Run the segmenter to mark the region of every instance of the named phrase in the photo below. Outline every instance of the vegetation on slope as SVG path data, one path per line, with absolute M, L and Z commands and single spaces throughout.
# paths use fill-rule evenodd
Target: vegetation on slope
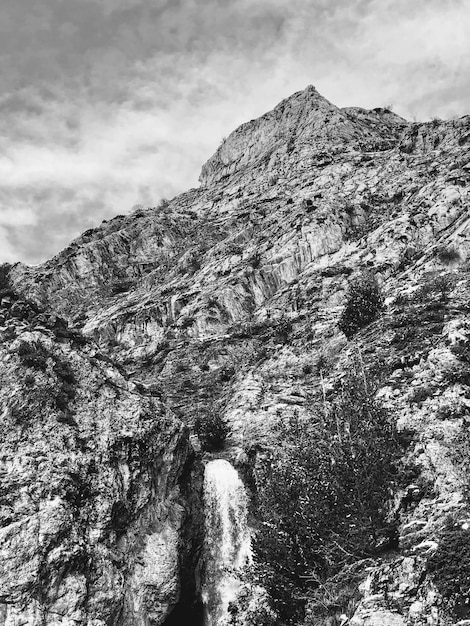
M 458 619 L 468 619 L 470 615 L 470 536 L 469 523 L 454 519 L 450 519 L 441 536 L 438 548 L 434 554 L 428 559 L 427 569 L 443 598 L 447 610 L 454 617 Z
M 278 447 L 265 460 L 258 474 L 257 494 L 258 512 L 262 525 L 257 537 L 256 548 L 260 560 L 267 565 L 262 581 L 269 591 L 282 624 L 295 624 L 302 618 L 306 600 L 329 578 L 335 575 L 345 566 L 394 546 L 396 541 L 396 528 L 389 518 L 389 505 L 392 488 L 396 480 L 400 446 L 397 432 L 390 416 L 374 398 L 374 388 L 356 362 L 344 380 L 338 398 L 331 404 L 313 407 L 310 420 L 293 419 L 280 427 Z
M 364 273 L 350 282 L 346 296 L 346 303 L 338 324 L 341 331 L 349 338 L 350 338 L 359 330 L 374 320 L 379 314 L 383 306 L 383 297 L 381 293 L 380 287 L 374 275 L 370 273 Z

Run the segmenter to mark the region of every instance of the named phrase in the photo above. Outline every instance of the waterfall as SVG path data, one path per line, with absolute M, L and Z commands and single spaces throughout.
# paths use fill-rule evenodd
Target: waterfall
M 247 523 L 248 498 L 243 484 L 236 471 L 228 461 L 218 459 L 206 464 L 204 482 L 205 532 L 204 559 L 203 597 L 206 612 L 206 626 L 225 626 L 229 620 L 229 603 L 236 600 L 237 594 L 241 586 L 241 574 L 252 563 L 252 555 L 250 533 Z

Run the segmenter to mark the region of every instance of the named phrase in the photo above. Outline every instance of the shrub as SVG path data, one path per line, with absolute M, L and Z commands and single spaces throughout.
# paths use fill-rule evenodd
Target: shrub
M 11 293 L 11 286 L 9 277 L 11 268 L 10 264 L 5 263 L 0 266 L 0 297 L 7 294 Z
M 438 302 L 445 303 L 448 301 L 450 292 L 454 287 L 454 281 L 452 277 L 447 275 L 432 275 L 427 277 L 426 281 L 424 283 L 413 295 L 412 302 L 419 303 L 425 303 L 432 298 L 438 297 Z
M 248 260 L 248 264 L 254 269 L 260 268 L 259 267 L 261 263 L 261 255 L 257 252 L 256 251 Z
M 283 343 L 287 342 L 292 331 L 293 327 L 292 321 L 288 318 L 284 317 L 280 317 L 275 323 L 274 328 L 277 340 Z
M 282 624 L 293 624 L 302 618 L 304 601 L 312 591 L 346 565 L 396 545 L 396 528 L 387 518 L 391 488 L 396 480 L 400 446 L 395 427 L 386 411 L 374 398 L 373 389 L 354 363 L 337 401 L 328 407 L 314 410 L 311 419 L 301 419 L 295 416 L 280 428 L 278 446 L 266 458 L 257 475 L 257 498 L 258 514 L 263 523 L 263 529 L 257 536 L 255 548 L 267 571 L 263 583 L 273 597 L 275 610 L 279 613 Z
M 427 560 L 427 570 L 439 591 L 445 600 L 449 612 L 459 619 L 470 619 L 470 530 L 460 524 L 450 520 L 440 540 L 438 550 Z
M 243 247 L 240 245 L 232 242 L 227 245 L 226 252 L 226 254 L 230 256 L 238 256 L 243 254 Z
M 451 368 L 448 368 L 445 372 L 445 381 L 451 385 L 458 384 L 470 386 L 470 369 L 467 362 L 462 364 L 458 364 Z
M 164 210 L 168 208 L 170 203 L 168 199 L 164 198 L 162 198 L 157 206 L 157 209 L 162 210 Z
M 408 296 L 404 293 L 400 292 L 395 298 L 393 303 L 397 306 L 405 306 L 409 304 L 409 300 Z
M 189 268 L 192 273 L 194 273 L 198 271 L 201 267 L 201 262 L 198 257 L 195 254 L 190 258 L 189 263 Z
M 338 324 L 339 328 L 346 336 L 349 339 L 362 328 L 377 318 L 383 307 L 383 299 L 380 288 L 374 276 L 370 273 L 365 273 L 350 282 L 348 288 L 346 295 L 346 303 Z
M 453 420 L 458 419 L 467 414 L 468 410 L 463 403 L 454 402 L 454 403 L 441 404 L 436 411 L 436 418 L 443 421 L 448 420 Z
M 202 417 L 198 417 L 195 422 L 195 430 L 200 440 L 202 445 L 206 451 L 219 451 L 223 448 L 229 432 L 228 426 L 221 416 L 219 412 L 214 412 Z
M 72 367 L 68 361 L 59 357 L 56 357 L 53 369 L 58 378 L 63 382 L 72 385 L 76 383 L 75 374 Z
M 454 280 L 449 276 L 443 275 L 435 278 L 433 282 L 433 287 L 442 302 L 447 302 L 449 298 L 449 295 L 455 285 Z
M 408 399 L 409 403 L 415 403 L 419 404 L 425 400 L 433 394 L 433 389 L 428 385 L 423 385 L 425 386 L 417 387 L 412 390 Z
M 234 367 L 229 365 L 230 366 L 225 366 L 220 370 L 219 375 L 219 380 L 222 382 L 228 382 L 235 374 L 235 369 Z
M 135 286 L 135 281 L 131 280 L 118 280 L 111 285 L 110 289 L 111 295 L 116 295 L 126 293 Z
M 374 563 L 369 560 L 364 560 L 356 564 L 349 566 L 327 581 L 312 593 L 312 599 L 308 601 L 307 616 L 303 626 L 328 626 L 339 625 L 344 622 L 340 615 L 352 615 L 361 599 L 359 588 L 360 583 L 364 580 L 366 573 L 366 567 Z
M 367 223 L 359 223 L 357 224 L 352 224 L 348 226 L 346 233 L 346 238 L 350 241 L 357 241 L 368 235 L 370 228 Z
M 441 246 L 436 250 L 436 254 L 440 262 L 445 265 L 449 265 L 453 263 L 458 262 L 461 258 L 459 252 L 452 246 L 447 247 Z
M 69 362 L 59 357 L 54 357 L 54 364 L 53 368 L 58 380 L 58 384 L 55 396 L 55 404 L 58 409 L 64 412 L 68 411 L 70 402 L 75 398 L 77 381 L 73 370 Z
M 184 330 L 193 326 L 195 322 L 195 318 L 192 316 L 183 317 L 180 323 L 180 330 Z
M 18 354 L 22 363 L 26 366 L 45 371 L 47 367 L 47 361 L 50 356 L 50 354 L 46 348 L 39 342 L 30 343 L 26 342 L 22 342 L 18 349 Z
M 305 376 L 312 374 L 314 369 L 313 365 L 310 363 L 304 363 L 302 366 L 302 371 Z
M 30 387 L 34 385 L 35 383 L 35 378 L 33 375 L 29 374 L 27 374 L 24 378 L 24 383 L 26 387 Z
M 48 361 L 52 363 L 52 368 L 57 378 L 57 382 L 54 387 L 49 390 L 48 399 L 54 402 L 55 406 L 61 411 L 67 411 L 69 402 L 75 397 L 76 391 L 76 379 L 73 369 L 68 361 L 53 353 L 49 353 L 45 346 L 39 342 L 22 342 L 18 349 L 18 354 L 23 365 L 42 371 L 46 370 L 48 366 Z M 31 374 L 26 374 L 24 381 L 27 387 L 35 386 L 36 380 Z

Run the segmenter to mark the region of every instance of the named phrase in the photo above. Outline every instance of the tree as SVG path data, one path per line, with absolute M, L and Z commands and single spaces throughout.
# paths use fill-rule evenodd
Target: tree
M 383 307 L 383 298 L 380 287 L 376 279 L 371 272 L 364 273 L 352 280 L 349 284 L 346 295 L 346 303 L 339 320 L 338 326 L 348 339 L 350 338 L 361 329 L 377 318 Z
M 322 407 L 313 407 L 310 418 L 294 417 L 280 428 L 278 445 L 265 459 L 257 473 L 257 491 L 258 515 L 263 522 L 255 546 L 260 560 L 266 567 L 265 579 L 261 581 L 273 597 L 274 608 L 285 624 L 294 624 L 301 618 L 305 601 L 319 585 L 347 565 L 392 547 L 396 539 L 396 527 L 388 518 L 392 489 L 396 479 L 400 448 L 395 426 L 390 416 L 375 398 L 375 386 L 365 377 L 361 364 L 353 362 L 335 401 Z

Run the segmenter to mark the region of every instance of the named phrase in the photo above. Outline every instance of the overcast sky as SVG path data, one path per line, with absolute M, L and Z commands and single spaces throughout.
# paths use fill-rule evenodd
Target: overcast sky
M 470 113 L 470 0 L 0 0 L 0 261 L 39 263 L 57 252 L 80 232 L 116 214 L 127 212 L 136 204 L 155 206 L 162 197 L 171 197 L 196 185 L 201 165 L 236 126 L 273 108 L 281 99 L 311 84 L 336 105 L 372 107 L 393 104 L 395 111 L 410 119 L 448 118 Z

